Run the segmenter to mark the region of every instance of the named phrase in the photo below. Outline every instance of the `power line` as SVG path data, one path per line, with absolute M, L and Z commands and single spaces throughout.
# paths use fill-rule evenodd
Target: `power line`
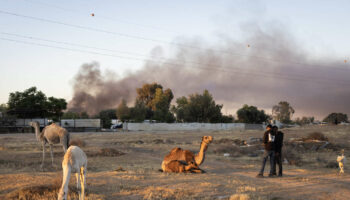
M 166 32 L 179 34 L 178 32 L 161 27 L 150 25 L 146 25 L 137 23 L 122 19 L 112 18 L 111 18 L 99 13 L 98 14 L 94 13 L 94 18 L 100 18 L 116 22 L 116 21 L 121 23 L 135 25 L 133 26 L 137 26 L 154 30 L 157 30 Z M 22 0 L 24 1 L 35 4 L 43 5 L 44 6 L 53 8 L 68 12 L 77 13 L 77 12 L 82 14 L 85 16 L 87 16 L 87 12 L 81 12 L 80 10 L 74 9 L 70 9 L 63 7 L 38 1 L 28 0 Z M 90 16 L 93 13 L 89 13 Z
M 292 77 L 287 77 L 275 76 L 275 74 L 271 73 L 264 73 L 266 74 L 251 72 L 243 72 L 240 70 L 225 70 L 216 68 L 204 67 L 195 67 L 191 66 L 191 68 L 195 68 L 200 69 L 218 71 L 231 73 L 229 72 L 236 72 L 233 74 L 238 75 L 261 76 L 265 78 L 267 77 L 293 81 L 300 81 L 317 83 L 321 83 L 326 84 L 324 83 L 335 85 L 350 86 L 350 83 L 340 83 L 332 81 L 333 82 L 328 82 L 324 80 L 316 80 L 304 79 Z M 107 54 L 91 51 L 61 47 L 49 45 L 30 42 L 16 40 L 5 38 L 0 38 L 0 40 L 8 41 L 12 42 L 38 46 L 45 47 L 53 48 L 57 49 L 73 51 L 77 52 L 93 54 L 98 55 L 114 57 L 122 59 L 134 60 L 145 61 L 153 61 L 155 60 L 147 59 L 143 59 L 131 57 L 120 56 L 111 54 Z M 161 64 L 176 66 L 182 66 L 181 64 L 177 63 L 176 63 L 165 62 Z
M 98 47 L 84 45 L 73 43 L 45 39 L 29 36 L 22 35 L 11 33 L 4 32 L 0 32 L 0 34 L 18 37 L 34 40 L 49 42 L 55 43 L 58 44 L 68 45 L 78 47 L 88 48 L 98 50 L 108 51 L 111 52 L 115 52 L 128 55 L 145 57 L 145 59 L 149 59 L 149 55 L 145 55 L 128 52 L 116 50 L 107 49 Z M 297 74 L 289 74 L 291 73 L 286 74 L 273 72 L 273 74 L 280 76 L 285 76 L 290 77 L 290 75 L 294 75 L 303 78 L 311 79 L 316 78 L 329 81 L 334 81 L 347 82 L 342 80 L 326 79 L 323 77 L 313 77 Z M 176 63 L 180 65 L 181 64 L 183 65 L 192 64 L 200 66 L 217 67 L 217 65 L 212 65 L 205 63 L 201 63 L 190 61 L 184 62 L 172 59 L 172 61 L 176 61 Z M 240 70 L 241 70 L 241 68 L 235 67 L 219 67 L 231 70 L 233 69 Z M 261 71 L 261 70 L 257 72 L 259 72 L 265 74 L 271 74 L 271 72 L 265 71 Z M 160 57 L 160 59 L 168 62 L 170 59 L 168 58 Z
M 23 18 L 27 18 L 33 20 L 39 21 L 56 24 L 62 25 L 75 28 L 92 31 L 115 35 L 123 37 L 135 39 L 148 41 L 167 44 L 172 45 L 188 48 L 200 50 L 204 50 L 204 49 L 197 47 L 173 42 L 169 42 L 161 40 L 132 35 L 118 32 L 114 32 L 106 30 L 93 28 L 91 27 L 84 26 L 71 24 L 63 22 L 47 19 L 30 16 L 4 11 L 0 10 L 0 13 L 8 15 L 10 15 Z M 227 54 L 234 56 L 244 57 L 248 57 L 271 62 L 283 63 L 287 63 L 291 64 L 309 66 L 314 67 L 314 66 L 307 63 L 301 63 L 281 60 L 271 59 L 263 57 L 251 55 L 240 54 L 229 52 L 222 50 L 212 50 L 214 51 Z M 333 67 L 335 69 L 348 70 L 345 68 Z

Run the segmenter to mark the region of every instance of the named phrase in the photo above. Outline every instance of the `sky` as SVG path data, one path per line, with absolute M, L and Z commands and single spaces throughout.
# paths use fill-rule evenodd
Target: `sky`
M 273 58 L 282 58 L 275 55 L 265 54 L 267 52 L 279 53 L 278 48 L 294 50 L 291 54 L 282 54 L 289 63 L 320 63 L 324 60 L 350 72 L 349 12 L 350 4 L 347 0 L 326 1 L 296 0 L 285 1 L 269 0 L 229 0 L 211 1 L 205 0 L 187 1 L 181 0 L 177 1 L 151 0 L 146 1 L 88 0 L 62 1 L 36 0 L 0 0 L 0 75 L 0 103 L 6 103 L 10 92 L 19 91 L 35 86 L 49 96 L 64 98 L 68 101 L 75 97 L 77 82 L 75 78 L 84 64 L 98 62 L 98 70 L 103 74 L 102 79 L 124 80 L 148 68 L 150 58 L 157 58 L 158 54 L 167 59 L 179 58 L 179 54 L 189 52 L 185 57 L 202 48 L 210 49 L 220 56 L 227 53 L 219 51 L 231 49 L 225 46 L 234 41 L 234 54 L 247 58 L 262 57 L 264 61 Z M 321 117 L 326 113 L 336 111 L 340 113 L 345 106 L 331 107 L 318 112 L 314 107 L 312 111 L 305 109 L 323 95 L 299 95 L 306 99 L 304 104 L 293 99 L 293 95 L 279 95 L 279 90 L 275 90 L 276 98 L 262 98 L 261 102 L 250 93 L 246 98 L 222 98 L 221 92 L 209 91 L 218 96 L 218 102 L 224 104 L 223 113 L 235 113 L 235 109 L 246 103 L 268 110 L 282 98 L 290 98 L 291 103 L 295 102 L 296 116 L 307 115 Z M 187 89 L 175 88 L 175 96 L 199 92 L 204 88 L 211 89 L 229 87 L 227 81 L 224 85 L 214 81 L 202 82 L 200 87 L 194 86 Z M 345 90 L 337 97 L 338 93 L 330 93 L 334 98 L 343 98 L 338 101 L 327 100 L 319 105 L 325 107 L 329 104 L 344 104 L 350 90 Z M 271 45 L 260 45 L 261 35 L 283 38 L 274 45 L 273 37 Z M 326 70 L 320 77 L 339 79 L 342 73 L 333 76 Z M 160 82 L 167 87 L 177 87 L 164 79 Z M 143 79 L 145 81 L 159 81 L 151 75 Z M 346 76 L 341 79 L 349 88 L 350 81 Z M 255 54 L 247 53 L 247 45 L 253 50 L 258 49 Z M 255 85 L 243 86 L 246 91 L 256 92 L 248 89 Z M 265 65 L 276 65 L 276 62 L 264 62 Z M 167 71 L 166 66 L 160 64 L 161 70 Z M 210 73 L 202 74 L 210 80 Z M 288 48 L 284 47 L 283 43 L 288 43 Z M 199 53 L 192 57 L 197 59 Z M 345 71 L 342 76 L 350 73 Z M 302 57 L 298 54 L 308 54 Z M 305 90 L 303 94 L 310 93 Z

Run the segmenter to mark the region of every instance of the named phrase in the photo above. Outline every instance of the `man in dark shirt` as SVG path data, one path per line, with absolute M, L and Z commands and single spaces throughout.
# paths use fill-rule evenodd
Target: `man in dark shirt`
M 263 160 L 260 172 L 259 173 L 257 176 L 259 178 L 263 177 L 264 170 L 267 159 L 270 158 L 270 170 L 269 177 L 273 176 L 274 166 L 275 149 L 274 147 L 275 135 L 273 131 L 272 132 L 272 127 L 269 123 L 269 125 L 267 125 L 266 130 L 263 137 L 263 144 L 265 149 L 263 157 Z
M 273 126 L 272 129 L 273 132 L 275 132 L 275 156 L 274 169 L 274 173 L 272 174 L 276 175 L 276 165 L 277 163 L 279 167 L 279 171 L 278 176 L 282 176 L 282 151 L 283 143 L 284 133 L 280 131 L 278 131 L 278 127 L 277 126 Z

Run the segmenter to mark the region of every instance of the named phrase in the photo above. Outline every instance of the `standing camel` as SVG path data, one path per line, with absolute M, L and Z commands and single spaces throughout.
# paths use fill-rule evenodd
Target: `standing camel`
M 45 127 L 40 134 L 40 127 L 39 122 L 35 121 L 33 121 L 28 124 L 33 127 L 34 127 L 37 140 L 41 141 L 43 149 L 43 157 L 41 167 L 42 168 L 44 167 L 45 153 L 45 149 L 46 143 L 48 143 L 50 147 L 51 158 L 52 160 L 52 166 L 53 164 L 53 153 L 52 148 L 53 144 L 55 144 L 62 143 L 64 152 L 66 152 L 69 145 L 69 142 L 70 136 L 66 129 L 61 127 L 58 125 L 54 123 Z
M 177 147 L 172 149 L 168 155 L 166 155 L 162 163 L 162 168 L 163 172 L 168 171 L 169 171 L 169 167 L 167 165 L 173 161 L 182 161 L 188 163 L 193 162 L 198 166 L 199 166 L 204 162 L 205 158 L 205 153 L 207 149 L 209 144 L 213 141 L 213 137 L 211 136 L 203 136 L 202 139 L 200 146 L 200 150 L 198 154 L 194 154 L 194 153 L 188 150 L 184 150 L 180 148 Z M 191 170 L 193 172 L 200 173 L 203 171 L 198 168 Z
M 85 196 L 86 177 L 85 179 L 87 164 L 87 157 L 85 153 L 77 146 L 70 146 L 64 156 L 64 158 L 62 162 L 63 174 L 63 178 L 62 185 L 59 191 L 58 196 L 58 200 L 67 200 L 68 191 L 68 187 L 71 174 L 71 173 L 75 173 L 77 182 L 77 187 L 79 195 L 79 200 L 84 200 Z

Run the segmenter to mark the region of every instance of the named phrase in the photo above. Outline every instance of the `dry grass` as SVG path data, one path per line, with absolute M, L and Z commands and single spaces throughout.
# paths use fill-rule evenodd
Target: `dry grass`
M 187 199 L 278 199 L 323 199 L 330 196 L 335 199 L 347 199 L 350 194 L 350 177 L 347 173 L 343 176 L 338 176 L 336 167 L 334 162 L 338 153 L 337 148 L 348 145 L 350 141 L 350 127 L 341 126 L 323 127 L 309 127 L 283 129 L 286 143 L 283 150 L 284 155 L 291 165 L 284 165 L 284 176 L 280 178 L 267 178 L 259 179 L 255 177 L 261 165 L 261 141 L 252 146 L 251 138 L 261 138 L 264 131 L 254 131 L 166 132 L 98 133 L 74 133 L 82 141 L 89 142 L 83 149 L 88 157 L 87 182 L 88 198 L 93 199 Z M 63 155 L 62 146 L 56 144 L 53 149 L 55 156 L 54 164 L 52 168 L 50 156 L 47 150 L 44 173 L 40 168 L 42 154 L 40 145 L 32 134 L 10 134 L 0 136 L 0 147 L 6 147 L 0 153 L 0 199 L 17 199 L 21 196 L 30 199 L 55 199 L 61 180 L 55 181 L 56 177 L 62 177 L 62 171 L 61 164 Z M 163 158 L 173 147 L 178 147 L 198 153 L 200 140 L 203 135 L 211 135 L 215 138 L 213 143 L 209 145 L 204 163 L 200 167 L 208 173 L 202 174 L 171 174 L 158 172 Z M 326 143 L 321 141 L 294 141 L 290 138 L 303 138 L 314 132 L 320 132 L 329 139 L 329 144 L 323 148 L 318 148 Z M 70 185 L 71 197 L 76 199 L 75 178 L 73 174 Z M 248 145 L 241 145 L 241 141 L 250 141 Z M 224 157 L 222 153 L 231 153 L 231 157 Z M 234 142 L 237 137 L 240 141 Z
M 72 145 L 81 147 L 81 148 L 86 146 L 86 144 L 84 140 L 76 138 L 73 139 L 72 138 L 69 142 L 70 147 Z

